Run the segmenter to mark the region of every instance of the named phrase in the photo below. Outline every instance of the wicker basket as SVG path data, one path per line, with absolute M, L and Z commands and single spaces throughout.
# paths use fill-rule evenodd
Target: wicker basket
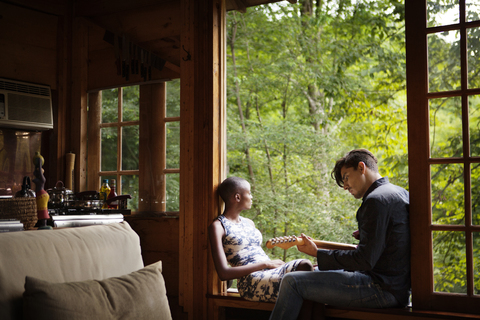
M 21 221 L 24 225 L 25 230 L 31 229 L 36 225 L 37 219 L 36 198 L 12 198 L 10 199 L 0 199 L 0 219 L 17 219 Z

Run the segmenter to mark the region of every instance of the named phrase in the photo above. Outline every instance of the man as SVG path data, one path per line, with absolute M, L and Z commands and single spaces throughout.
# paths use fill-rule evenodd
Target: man
M 361 241 L 355 250 L 327 250 L 317 249 L 311 238 L 302 234 L 306 244 L 297 246 L 300 251 L 317 258 L 318 268 L 315 272 L 296 272 L 285 275 L 282 281 L 278 298 L 270 319 L 274 320 L 285 319 L 296 319 L 300 311 L 304 299 L 336 306 L 380 308 L 404 306 L 408 304 L 410 289 L 410 238 L 408 213 L 409 209 L 409 195 L 407 191 L 390 183 L 387 177 L 383 177 L 378 173 L 377 160 L 369 150 L 358 149 L 351 151 L 336 162 L 332 175 L 338 185 L 348 191 L 357 199 L 362 199 L 362 203 L 357 212 L 358 231 L 353 233 Z

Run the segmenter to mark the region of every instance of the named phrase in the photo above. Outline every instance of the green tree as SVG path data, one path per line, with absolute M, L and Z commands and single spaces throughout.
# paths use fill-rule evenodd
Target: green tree
M 329 176 L 336 159 L 351 148 L 363 147 L 378 153 L 386 166 L 383 173 L 407 186 L 405 88 L 403 28 L 403 6 L 397 2 L 341 1 L 302 1 L 297 5 L 273 5 L 250 8 L 246 14 L 228 13 L 228 96 L 228 153 L 229 175 L 241 176 L 251 181 L 254 198 L 253 210 L 246 214 L 255 221 L 265 237 L 305 233 L 324 240 L 352 242 L 351 232 L 356 228 L 355 212 L 360 203 L 341 190 Z M 284 258 L 299 256 L 295 250 L 283 251 L 276 248 L 271 255 Z

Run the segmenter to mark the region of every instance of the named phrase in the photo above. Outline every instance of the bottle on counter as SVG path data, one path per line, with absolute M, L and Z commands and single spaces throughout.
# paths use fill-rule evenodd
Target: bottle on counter
M 115 179 L 111 179 L 110 182 L 110 187 L 111 189 L 108 195 L 107 199 L 109 199 L 117 196 L 116 189 L 116 181 Z M 116 209 L 118 208 L 118 204 L 117 201 L 112 201 L 108 207 L 110 209 Z
M 111 190 L 109 185 L 108 183 L 108 179 L 103 179 L 102 185 L 100 189 L 99 196 L 99 200 L 103 200 L 104 202 L 102 209 L 107 209 L 108 207 L 106 200 L 107 200 Z

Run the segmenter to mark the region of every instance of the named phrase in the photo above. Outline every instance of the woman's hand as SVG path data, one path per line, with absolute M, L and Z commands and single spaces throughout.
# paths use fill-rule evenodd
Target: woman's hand
M 281 260 L 277 259 L 278 260 L 274 260 L 266 261 L 266 269 L 272 269 L 280 267 L 284 264 L 285 264 L 285 262 Z

